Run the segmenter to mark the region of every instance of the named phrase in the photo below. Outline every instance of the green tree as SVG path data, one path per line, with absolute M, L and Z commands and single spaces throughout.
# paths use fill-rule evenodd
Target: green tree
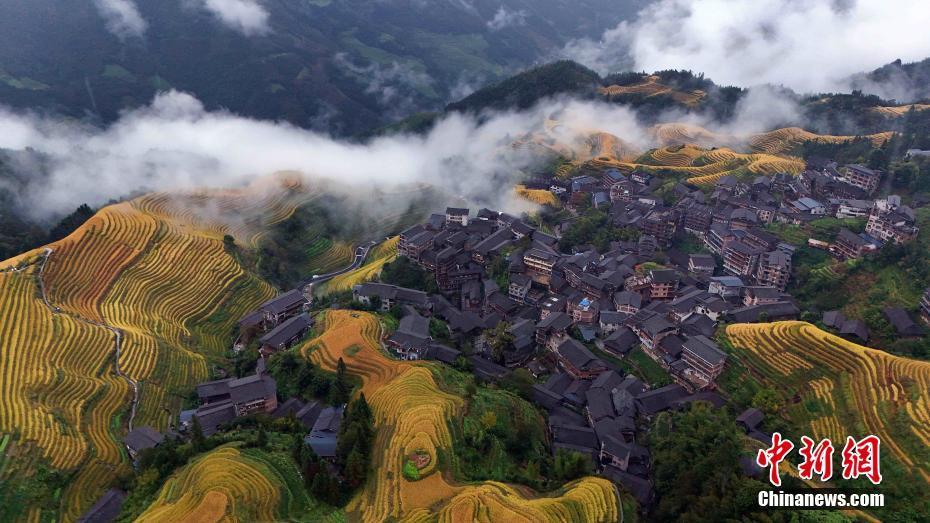
M 198 453 L 203 452 L 206 448 L 206 440 L 198 417 L 195 415 L 193 418 L 191 432 L 191 439 L 194 452 Z
M 485 330 L 483 334 L 486 342 L 491 350 L 493 360 L 499 364 L 504 362 L 504 353 L 511 348 L 515 338 L 509 330 L 511 324 L 504 322 L 500 322 L 494 328 Z
M 781 408 L 781 399 L 775 390 L 770 388 L 763 388 L 756 393 L 753 398 L 751 403 L 753 407 L 757 408 L 768 415 L 774 415 L 778 413 Z
M 555 478 L 561 481 L 568 481 L 582 477 L 590 473 L 592 466 L 590 458 L 578 452 L 569 450 L 564 448 L 559 448 L 556 452 L 554 463 L 554 474 Z

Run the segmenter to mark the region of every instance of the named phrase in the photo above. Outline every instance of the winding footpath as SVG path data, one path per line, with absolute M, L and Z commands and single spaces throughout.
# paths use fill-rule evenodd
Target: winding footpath
M 119 364 L 121 352 L 122 332 L 118 329 L 108 324 L 98 322 L 84 318 L 79 315 L 72 313 L 65 313 L 77 320 L 87 324 L 108 329 L 114 336 L 115 355 L 114 362 L 114 370 L 117 375 L 127 381 L 133 390 L 133 397 L 128 425 L 128 430 L 132 432 L 134 419 L 136 414 L 139 397 L 138 383 L 122 372 Z M 54 314 L 58 314 L 62 313 L 61 308 L 52 305 L 48 298 L 43 278 L 45 267 L 54 250 L 47 247 L 39 263 L 38 280 L 43 302 L 50 311 Z
M 356 248 L 353 262 L 348 266 L 339 270 L 321 275 L 318 275 L 299 284 L 297 287 L 303 289 L 305 295 L 312 298 L 313 286 L 319 283 L 323 283 L 335 277 L 346 273 L 361 267 L 371 250 L 380 242 L 373 240 L 365 244 L 360 245 Z

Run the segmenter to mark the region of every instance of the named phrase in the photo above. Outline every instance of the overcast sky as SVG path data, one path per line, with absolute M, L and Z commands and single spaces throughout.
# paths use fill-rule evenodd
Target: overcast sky
M 801 92 L 816 92 L 846 89 L 849 75 L 874 69 L 899 58 L 907 62 L 930 58 L 930 2 L 905 0 L 660 0 L 641 11 L 635 21 L 621 23 L 598 38 L 578 40 L 568 44 L 562 53 L 603 73 L 626 69 L 648 72 L 665 69 L 687 69 L 704 74 L 719 84 L 749 86 L 765 83 L 782 84 Z

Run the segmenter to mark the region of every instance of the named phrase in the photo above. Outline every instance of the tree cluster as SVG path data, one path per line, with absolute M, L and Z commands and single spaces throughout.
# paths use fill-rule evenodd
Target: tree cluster
M 612 224 L 607 213 L 600 211 L 592 210 L 580 217 L 572 223 L 568 230 L 564 232 L 558 247 L 565 252 L 570 252 L 573 247 L 588 244 L 592 245 L 600 252 L 608 251 L 611 241 L 626 241 L 637 240 L 641 233 L 638 229 L 617 227 Z
M 268 371 L 277 383 L 278 394 L 283 398 L 300 397 L 306 400 L 317 399 L 323 400 L 330 404 L 339 405 L 347 402 L 354 385 L 347 373 L 341 357 L 337 365 L 337 370 L 335 374 L 324 370 L 313 364 L 309 359 L 301 357 L 293 351 L 284 351 L 270 356 L 268 367 Z
M 343 505 L 359 487 L 364 485 L 370 468 L 374 429 L 372 413 L 364 395 L 364 393 L 346 409 L 340 428 L 334 467 L 329 465 L 314 452 L 305 442 L 302 435 L 295 435 L 293 446 L 293 457 L 300 469 L 307 488 L 314 498 L 335 506 Z

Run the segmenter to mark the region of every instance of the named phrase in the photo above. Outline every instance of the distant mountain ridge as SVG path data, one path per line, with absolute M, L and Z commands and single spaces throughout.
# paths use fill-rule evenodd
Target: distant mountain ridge
M 224 108 L 250 117 L 286 121 L 299 126 L 348 135 L 385 124 L 418 110 L 438 108 L 478 86 L 501 78 L 530 65 L 574 38 L 595 35 L 635 13 L 644 0 L 474 0 L 464 1 L 262 0 L 259 4 L 268 12 L 268 33 L 248 36 L 225 26 L 198 4 L 188 0 L 147 0 L 135 2 L 148 28 L 141 38 L 131 36 L 121 40 L 109 32 L 93 1 L 41 0 L 11 0 L 0 4 L 0 104 L 104 122 L 114 121 L 122 110 L 147 104 L 158 90 L 173 88 L 193 93 L 210 109 Z
M 644 124 L 656 124 L 671 110 L 699 114 L 722 123 L 727 123 L 736 115 L 737 105 L 749 91 L 740 87 L 718 85 L 700 73 L 684 70 L 669 70 L 652 72 L 623 72 L 603 76 L 576 62 L 564 60 L 535 67 L 478 90 L 458 101 L 446 105 L 445 111 L 478 114 L 490 110 L 526 109 L 547 98 L 565 96 L 585 100 L 596 100 L 629 106 Z M 860 92 L 801 95 L 783 87 L 771 87 L 779 96 L 795 102 L 801 110 L 801 116 L 809 130 L 822 134 L 847 135 L 871 134 L 885 131 L 894 126 L 894 120 L 903 116 L 912 108 L 919 111 L 930 107 L 926 104 L 899 104 L 876 95 Z M 418 113 L 380 132 L 419 131 L 427 130 L 441 113 Z M 926 74 L 930 79 L 930 58 L 920 64 L 908 64 L 899 69 L 894 63 L 887 66 L 894 71 L 906 71 L 916 82 Z M 883 81 L 880 73 L 869 73 L 878 82 Z M 797 125 L 785 121 L 782 126 Z

